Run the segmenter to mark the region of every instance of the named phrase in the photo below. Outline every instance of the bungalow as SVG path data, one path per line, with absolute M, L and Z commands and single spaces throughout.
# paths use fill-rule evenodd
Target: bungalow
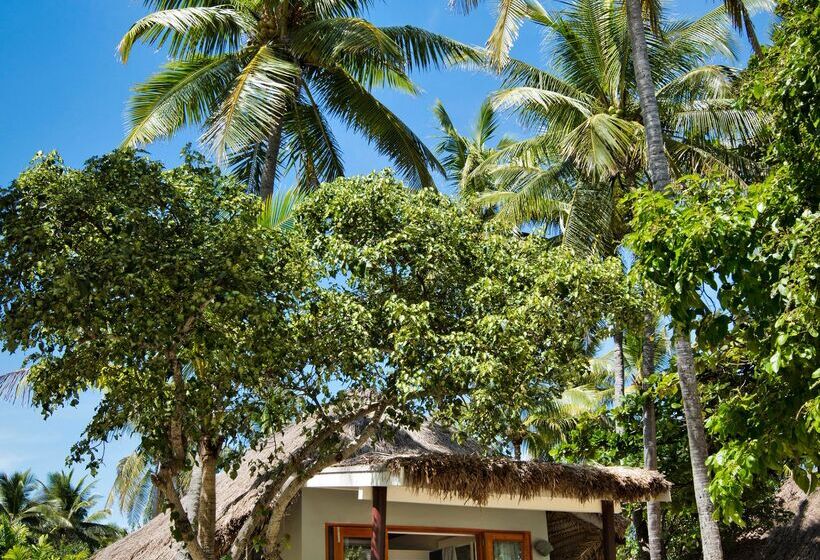
M 622 502 L 669 501 L 670 484 L 657 472 L 629 468 L 560 464 L 536 461 L 515 461 L 508 458 L 482 455 L 475 446 L 456 444 L 446 430 L 427 425 L 418 431 L 400 431 L 388 440 L 375 441 L 350 460 L 326 469 L 312 478 L 290 506 L 284 525 L 284 560 L 387 560 L 439 560 L 550 560 L 614 559 L 616 544 L 623 536 L 627 523 L 618 515 Z M 218 542 L 221 553 L 227 550 L 235 532 L 251 510 L 259 478 L 251 465 L 270 451 L 249 451 L 235 479 L 220 474 L 217 481 L 218 509 Z M 175 556 L 173 540 L 169 532 L 167 514 L 162 515 L 97 554 L 95 560 L 172 560 Z M 283 435 L 284 448 L 298 436 L 295 427 Z

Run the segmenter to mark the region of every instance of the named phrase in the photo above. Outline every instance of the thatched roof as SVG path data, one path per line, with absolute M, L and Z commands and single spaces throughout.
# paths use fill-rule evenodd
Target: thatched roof
M 504 458 L 482 456 L 477 445 L 456 443 L 446 429 L 428 425 L 417 431 L 400 430 L 365 447 L 344 465 L 363 465 L 403 473 L 405 484 L 417 489 L 423 488 L 435 494 L 460 498 L 483 504 L 491 494 L 500 494 L 526 498 L 547 492 L 555 496 L 576 498 L 581 500 L 606 499 L 617 501 L 633 501 L 665 493 L 671 486 L 660 474 L 637 469 L 515 461 Z M 262 481 L 260 464 L 271 464 L 303 442 L 303 427 L 293 426 L 260 450 L 248 451 L 234 479 L 221 472 L 217 477 L 217 542 L 220 555 L 227 551 L 232 538 L 251 511 Z M 168 515 L 162 514 L 141 528 L 97 553 L 94 560 L 172 560 L 174 542 L 170 534 Z
M 734 545 L 726 555 L 727 560 L 820 560 L 820 491 L 816 491 L 808 497 L 793 481 L 789 480 L 780 489 L 777 498 L 781 507 L 792 514 L 791 520 L 786 524 L 775 527 L 764 535 L 749 535 Z
M 405 484 L 414 488 L 423 489 L 440 496 L 457 498 L 483 505 L 494 495 L 504 495 L 527 500 L 547 493 L 551 496 L 577 499 L 582 501 L 605 500 L 632 502 L 663 496 L 672 486 L 659 472 L 632 468 L 561 464 L 536 461 L 517 461 L 503 457 L 490 457 L 472 454 L 425 453 L 381 458 L 372 456 L 368 460 L 379 462 L 393 472 L 402 472 Z
M 547 518 L 549 541 L 553 548 L 550 554 L 550 560 L 604 560 L 602 534 L 602 523 L 599 515 L 562 512 L 547 512 Z M 616 532 L 619 539 L 623 541 L 627 529 L 629 525 L 629 521 L 621 515 L 615 515 Z

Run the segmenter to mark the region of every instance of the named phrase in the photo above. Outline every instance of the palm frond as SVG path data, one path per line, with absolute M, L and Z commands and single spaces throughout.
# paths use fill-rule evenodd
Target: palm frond
M 306 194 L 301 190 L 297 188 L 292 188 L 287 190 L 274 192 L 273 196 L 262 202 L 262 207 L 259 218 L 259 224 L 273 230 L 289 230 L 294 226 L 295 212 L 301 202 L 306 198 Z
M 169 62 L 158 72 L 136 87 L 127 107 L 126 125 L 129 131 L 122 145 L 131 146 L 149 143 L 158 139 L 168 137 L 186 126 L 203 124 L 217 107 L 241 69 L 241 62 L 235 55 L 220 55 L 212 57 L 196 57 L 186 60 Z
M 345 174 L 341 157 L 340 148 L 332 131 L 320 108 L 311 95 L 309 88 L 305 84 L 304 91 L 306 95 L 297 99 L 285 123 L 284 129 L 290 139 L 283 146 L 283 155 L 284 169 L 297 169 L 297 185 L 303 192 L 309 192 L 317 188 L 323 182 L 330 181 Z
M 152 481 L 153 464 L 142 454 L 137 451 L 119 460 L 117 465 L 115 481 L 110 490 L 105 505 L 106 510 L 116 504 L 119 510 L 125 517 L 131 527 L 136 527 L 157 515 L 160 511 L 161 501 L 157 490 Z
M 690 102 L 695 100 L 728 98 L 731 94 L 733 86 L 736 82 L 739 74 L 737 69 L 721 65 L 703 65 L 676 76 L 658 89 L 657 94 L 659 103 L 680 102 Z
M 483 65 L 487 56 L 484 50 L 414 26 L 381 27 L 383 32 L 393 40 L 398 47 L 404 58 L 404 64 L 408 71 L 445 68 L 461 65 Z
M 122 61 L 126 62 L 135 43 L 139 41 L 161 48 L 167 46 L 172 58 L 187 57 L 194 55 L 213 55 L 239 49 L 244 35 L 253 32 L 255 22 L 249 15 L 226 6 L 189 6 L 180 8 L 155 11 L 135 22 L 117 46 Z
M 565 157 L 575 162 L 576 166 L 586 174 L 592 177 L 605 178 L 618 173 L 622 162 L 626 160 L 636 143 L 636 134 L 638 127 L 635 123 L 606 113 L 598 113 L 590 116 L 563 139 L 561 149 Z
M 264 141 L 276 126 L 280 126 L 289 101 L 294 98 L 301 73 L 299 67 L 290 62 L 278 58 L 270 47 L 264 45 L 257 50 L 235 78 L 232 88 L 210 120 L 208 128 L 201 137 L 202 142 L 213 150 L 219 157 L 223 157 L 226 150 L 235 150 Z
M 323 60 L 332 60 L 364 54 L 375 58 L 382 64 L 398 67 L 403 63 L 402 54 L 398 46 L 390 35 L 367 20 L 347 17 L 349 18 L 338 18 L 320 19 L 303 26 L 295 31 L 290 38 L 294 52 L 318 61 Z
M 574 110 L 584 117 L 589 117 L 591 113 L 590 108 L 583 100 L 554 91 L 531 87 L 517 87 L 508 89 L 504 89 L 494 93 L 491 98 L 493 106 L 497 110 L 512 109 L 519 109 L 529 106 L 538 106 L 548 111 L 556 107 Z
M 551 23 L 551 18 L 538 0 L 498 0 L 498 13 L 496 21 L 487 42 L 487 46 L 490 53 L 490 61 L 498 69 L 502 68 L 507 62 L 511 48 L 518 35 L 522 23 L 528 19 L 543 24 Z
M 0 375 L 0 400 L 6 400 L 13 404 L 18 402 L 26 406 L 31 403 L 32 393 L 32 389 L 27 380 L 29 370 L 24 368 Z
M 763 123 L 759 114 L 754 110 L 736 108 L 736 103 L 730 99 L 718 99 L 707 102 L 696 102 L 683 107 L 673 115 L 669 124 L 669 129 L 678 137 L 686 139 L 712 140 L 733 147 L 743 144 L 749 144 L 754 142 L 762 128 Z
M 313 75 L 310 85 L 318 92 L 328 110 L 352 128 L 361 132 L 374 143 L 378 151 L 391 159 L 401 174 L 407 179 L 411 186 L 436 188 L 430 170 L 444 174 L 443 168 L 429 148 L 393 113 L 353 78 L 342 69 L 323 69 Z

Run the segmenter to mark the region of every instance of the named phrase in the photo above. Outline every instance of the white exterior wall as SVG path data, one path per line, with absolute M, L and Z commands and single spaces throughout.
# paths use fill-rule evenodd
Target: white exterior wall
M 301 498 L 297 497 L 291 505 L 286 513 L 281 530 L 281 534 L 284 538 L 282 557 L 283 560 L 302 560 L 302 558 L 310 558 L 302 555 L 302 543 L 303 539 L 301 517 Z M 324 560 L 324 556 L 319 556 L 318 560 Z
M 320 488 L 305 488 L 300 499 L 292 506 L 292 515 L 301 517 L 301 527 L 291 518 L 285 526 L 285 533 L 289 535 L 291 545 L 284 555 L 284 560 L 324 560 L 326 552 L 326 523 L 349 524 L 369 524 L 371 520 L 371 501 L 359 500 L 357 490 L 339 490 Z M 531 532 L 532 543 L 539 539 L 548 539 L 545 511 L 471 507 L 393 502 L 389 502 L 390 491 L 388 487 L 387 525 L 475 529 Z M 533 550 L 532 555 L 534 560 L 543 559 Z

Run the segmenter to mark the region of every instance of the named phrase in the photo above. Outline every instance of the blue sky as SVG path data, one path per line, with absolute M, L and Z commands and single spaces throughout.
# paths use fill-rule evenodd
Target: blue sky
M 131 85 L 146 77 L 164 61 L 164 54 L 138 47 L 126 66 L 117 61 L 115 45 L 131 23 L 145 13 L 141 0 L 5 0 L 0 3 L 0 58 L 3 62 L 0 99 L 0 184 L 7 185 L 27 164 L 37 151 L 58 150 L 70 165 L 80 166 L 87 158 L 110 150 L 118 145 L 124 133 L 123 110 Z M 64 467 L 71 444 L 78 439 L 97 402 L 97 396 L 88 393 L 77 408 L 63 409 L 45 422 L 37 411 L 0 401 L 0 472 L 30 468 L 39 476 Z M 415 75 L 424 92 L 416 98 L 383 91 L 378 96 L 431 145 L 436 141 L 431 108 L 436 99 L 441 99 L 459 128 L 467 131 L 482 100 L 498 85 L 494 77 L 475 71 L 450 71 Z M 452 13 L 447 7 L 448 0 L 389 0 L 375 5 L 369 17 L 379 25 L 414 24 L 476 45 L 485 42 L 492 25 L 491 1 L 468 17 Z M 360 138 L 337 128 L 348 174 L 363 173 L 389 165 Z M 136 442 L 125 439 L 106 448 L 106 465 L 99 474 L 98 493 L 105 494 L 110 489 L 117 460 L 132 450 Z M 541 61 L 542 41 L 539 31 L 531 26 L 524 28 L 512 54 L 531 62 Z M 188 131 L 169 141 L 150 146 L 151 155 L 171 165 L 176 164 L 181 146 L 196 139 L 196 131 Z M 674 0 L 671 4 L 671 13 L 689 18 L 716 7 L 716 0 Z M 0 373 L 19 368 L 24 355 L 0 352 Z M 755 17 L 761 36 L 766 36 L 770 17 Z M 505 130 L 513 134 L 520 132 L 512 121 L 505 123 Z M 555 8 L 559 3 L 546 1 L 547 8 Z M 745 60 L 748 50 L 744 44 L 741 59 Z

